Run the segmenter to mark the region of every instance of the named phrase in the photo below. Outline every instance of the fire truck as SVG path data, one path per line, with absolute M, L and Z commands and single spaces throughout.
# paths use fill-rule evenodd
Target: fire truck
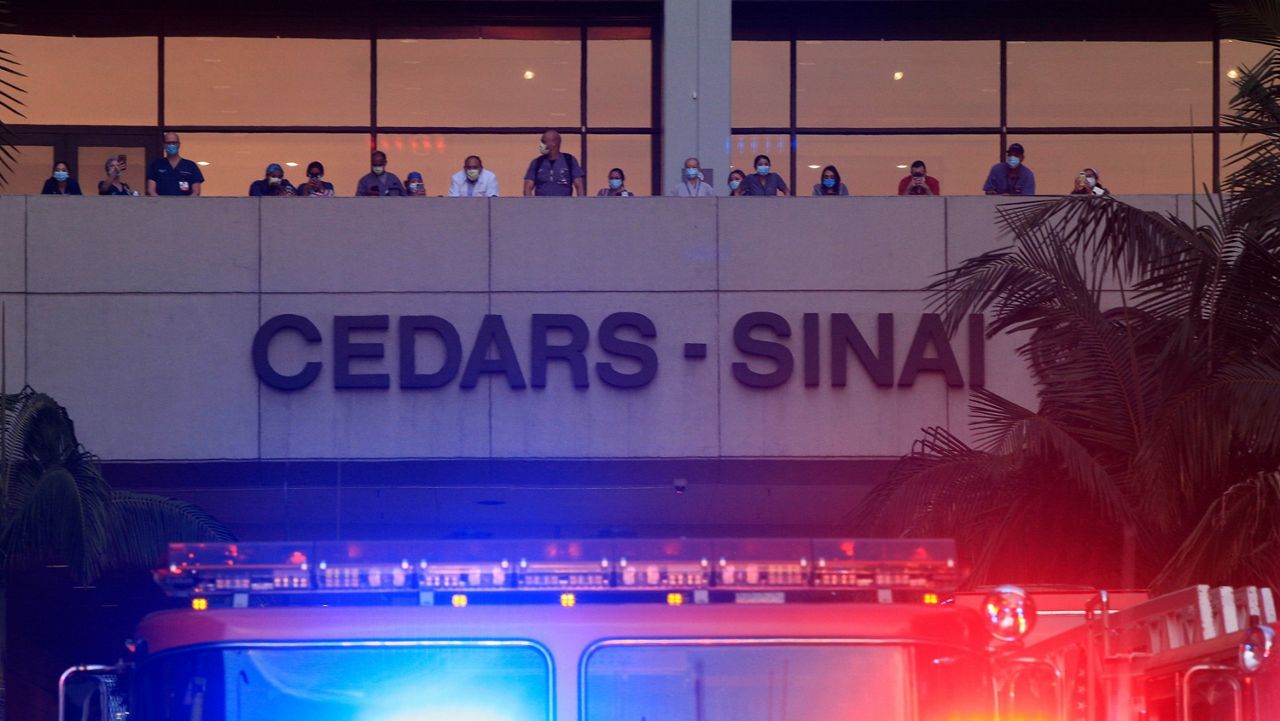
M 155 580 L 185 606 L 144 618 L 118 664 L 68 668 L 59 683 L 60 721 L 999 721 L 1259 721 L 1280 718 L 1280 672 L 1271 664 L 1276 608 L 1270 588 L 1194 588 L 1153 598 L 1144 593 L 1006 586 L 956 593 L 962 578 L 953 542 L 943 540 L 783 539 L 604 540 L 173 544 Z

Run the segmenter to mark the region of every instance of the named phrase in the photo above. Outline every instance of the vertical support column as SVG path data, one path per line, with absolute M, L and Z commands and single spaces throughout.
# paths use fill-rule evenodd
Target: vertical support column
M 731 0 L 664 0 L 662 101 L 663 145 L 660 188 L 665 193 L 679 182 L 678 172 L 687 156 L 697 156 L 705 168 L 714 170 L 713 181 L 719 193 L 726 187 L 729 164 L 731 88 Z

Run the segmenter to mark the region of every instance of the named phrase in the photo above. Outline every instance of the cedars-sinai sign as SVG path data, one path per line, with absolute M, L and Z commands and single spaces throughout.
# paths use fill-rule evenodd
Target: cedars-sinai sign
M 610 359 L 589 365 L 586 354 L 594 333 L 582 318 L 571 314 L 531 314 L 529 347 L 519 352 L 514 346 L 503 315 L 486 315 L 466 347 L 456 326 L 440 316 L 426 315 L 356 315 L 333 315 L 327 337 L 312 319 L 294 314 L 277 315 L 263 323 L 253 338 L 252 355 L 255 371 L 265 385 L 288 392 L 308 388 L 319 376 L 326 358 L 331 362 L 334 389 L 389 389 L 393 378 L 388 372 L 352 372 L 352 362 L 383 359 L 392 340 L 398 352 L 396 384 L 402 389 L 438 389 L 457 382 L 462 389 L 474 388 L 483 376 L 502 375 L 512 389 L 547 387 L 547 367 L 554 362 L 568 365 L 574 388 L 590 388 L 593 377 L 607 387 L 629 389 L 642 388 L 655 381 L 661 362 L 706 362 L 707 342 L 684 338 L 680 358 L 660 359 L 654 344 L 660 330 L 649 316 L 636 312 L 617 312 L 604 318 L 594 332 L 595 345 Z M 764 389 L 785 385 L 799 370 L 805 386 L 820 386 L 824 375 L 831 387 L 847 386 L 852 355 L 859 369 L 879 387 L 912 386 L 921 373 L 940 373 L 950 387 L 985 385 L 985 341 L 982 315 L 970 316 L 965 328 L 968 335 L 967 373 L 963 373 L 939 314 L 922 314 L 914 328 L 909 350 L 899 366 L 895 362 L 894 343 L 898 325 L 893 314 L 878 314 L 874 328 L 859 328 L 848 314 L 804 313 L 799 330 L 780 314 L 753 311 L 740 317 L 734 325 L 733 343 L 742 359 L 731 362 L 732 377 L 745 386 Z M 297 333 L 307 345 L 328 346 L 297 367 L 276 368 L 269 354 L 274 338 Z M 443 346 L 443 359 L 433 368 L 418 367 L 417 343 L 428 334 Z M 825 333 L 829 352 L 824 359 L 819 349 Z

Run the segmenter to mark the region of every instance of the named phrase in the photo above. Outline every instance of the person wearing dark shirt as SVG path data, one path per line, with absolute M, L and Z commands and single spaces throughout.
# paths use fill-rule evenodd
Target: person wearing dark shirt
M 296 188 L 285 178 L 282 166 L 277 163 L 271 163 L 266 167 L 264 178 L 254 181 L 249 188 L 248 195 L 252 197 L 273 196 L 296 196 Z
M 406 177 L 406 181 L 407 195 L 414 196 L 424 197 L 427 195 L 423 178 L 420 172 L 416 171 L 412 171 Z
M 728 197 L 735 197 L 746 195 L 746 188 L 744 187 L 745 177 L 745 173 L 739 169 L 732 169 L 728 176 Z
M 1075 184 L 1071 194 L 1076 195 L 1102 196 L 1109 195 L 1109 190 L 1101 185 L 1097 171 L 1092 168 L 1086 168 L 1079 173 L 1076 179 Z
M 386 170 L 387 156 L 383 151 L 376 150 L 371 153 L 371 172 L 363 176 L 358 182 L 356 196 L 384 197 L 389 196 L 403 196 L 407 194 L 403 184 L 396 175 Z
M 848 196 L 849 192 L 847 186 L 842 182 L 840 174 L 835 165 L 828 165 L 822 169 L 820 182 L 814 185 L 812 195 L 815 196 Z
M 766 196 L 787 195 L 789 191 L 785 181 L 776 172 L 772 172 L 770 158 L 766 155 L 760 154 L 754 160 L 755 173 L 747 175 L 741 187 L 746 188 L 742 195 L 753 196 Z
M 531 161 L 524 179 L 524 196 L 570 196 L 576 191 L 579 196 L 585 195 L 585 172 L 575 157 L 570 154 L 561 152 L 561 136 L 557 131 L 548 130 L 542 135 L 539 147 L 539 156 Z
M 323 164 L 318 161 L 313 161 L 307 166 L 306 173 L 308 180 L 297 188 L 299 196 L 314 197 L 334 197 L 335 193 L 333 184 L 323 180 L 325 171 Z
M 197 164 L 180 156 L 180 139 L 177 133 L 167 131 L 163 136 L 165 157 L 159 158 L 148 166 L 146 181 L 146 195 L 151 196 L 199 196 L 204 180 L 201 170 Z
M 621 168 L 614 168 L 609 171 L 608 180 L 608 187 L 600 189 L 597 193 L 597 197 L 634 197 L 633 193 L 625 187 L 625 175 Z
M 52 176 L 46 180 L 41 193 L 47 195 L 82 195 L 78 182 L 70 177 L 68 165 L 64 162 L 60 161 L 54 163 Z
M 1035 179 L 1031 169 L 1022 163 L 1025 156 L 1023 145 L 1014 142 L 1007 149 L 1005 162 L 995 164 L 990 170 L 983 187 L 984 193 L 988 195 L 1014 195 L 1027 196 L 1036 195 Z
M 940 195 L 940 182 L 932 176 L 928 175 L 925 163 L 921 159 L 912 163 L 909 175 L 901 179 L 898 188 L 898 195 Z
M 137 194 L 123 181 L 123 175 L 127 167 L 125 155 L 109 157 L 105 162 L 104 166 L 107 177 L 98 184 L 99 195 L 112 195 L 129 196 Z

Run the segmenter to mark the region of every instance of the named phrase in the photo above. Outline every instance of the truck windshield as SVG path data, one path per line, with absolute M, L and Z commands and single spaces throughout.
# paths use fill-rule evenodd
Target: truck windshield
M 140 721 L 372 721 L 550 721 L 551 669 L 545 653 L 530 644 L 502 645 L 456 644 L 394 645 L 350 644 L 341 646 L 208 648 L 166 654 L 148 661 L 141 670 L 137 690 Z
M 836 644 L 688 645 L 683 641 L 667 645 L 604 645 L 589 656 L 584 667 L 586 721 L 828 721 L 840 719 L 870 719 L 892 721 L 956 717 L 975 718 L 990 709 L 990 689 L 981 662 L 908 646 Z

